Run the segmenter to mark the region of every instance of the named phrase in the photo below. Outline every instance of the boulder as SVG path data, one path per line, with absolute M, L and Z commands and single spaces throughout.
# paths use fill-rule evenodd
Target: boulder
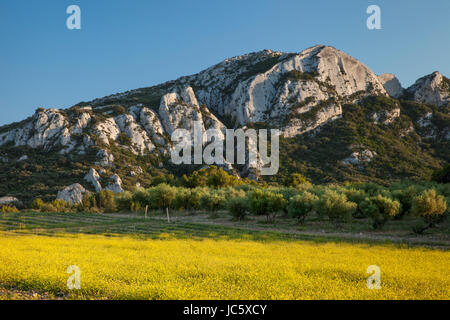
M 360 162 L 369 162 L 373 159 L 372 158 L 376 156 L 376 152 L 366 149 L 365 150 L 353 152 L 349 157 L 345 158 L 342 162 L 345 164 L 360 164 Z
M 110 178 L 112 181 L 112 183 L 108 185 L 105 189 L 105 190 L 109 190 L 114 192 L 115 193 L 120 193 L 124 192 L 123 188 L 122 187 L 122 181 L 120 177 L 116 174 L 113 174 Z
M 9 205 L 16 206 L 21 206 L 21 204 L 22 204 L 20 200 L 14 197 L 10 196 L 3 196 L 5 197 L 0 197 L 0 206 L 3 205 Z
M 436 71 L 436 72 L 418 79 L 412 86 L 407 89 L 407 91 L 412 97 L 416 101 L 421 103 L 432 104 L 439 106 L 448 105 L 450 104 L 450 80 L 445 78 L 444 78 L 442 74 Z
M 58 192 L 57 197 L 57 199 L 60 199 L 73 204 L 77 204 L 81 203 L 85 195 L 90 194 L 83 186 L 77 183 L 66 187 L 62 190 Z
M 98 192 L 102 190 L 102 187 L 99 180 L 100 180 L 100 176 L 96 170 L 92 168 L 91 168 L 89 172 L 84 178 L 85 180 L 93 185 L 95 189 L 95 192 Z

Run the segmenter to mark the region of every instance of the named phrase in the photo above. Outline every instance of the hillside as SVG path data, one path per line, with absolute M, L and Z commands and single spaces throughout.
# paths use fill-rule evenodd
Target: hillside
M 281 161 L 279 174 L 265 179 L 281 182 L 288 173 L 299 172 L 316 182 L 370 181 L 385 182 L 406 178 L 423 179 L 449 161 L 450 121 L 450 80 L 438 72 L 422 77 L 411 88 L 403 89 L 395 76 L 388 74 L 377 76 L 366 66 L 354 58 L 332 47 L 319 45 L 297 53 L 285 53 L 266 50 L 228 59 L 199 73 L 151 87 L 138 89 L 101 98 L 65 109 L 37 109 L 34 115 L 20 122 L 0 127 L 0 196 L 13 196 L 27 202 L 37 196 L 50 200 L 55 198 L 58 192 L 78 182 L 89 191 L 97 191 L 105 188 L 116 192 L 141 186 L 148 186 L 157 176 L 178 175 L 200 168 L 197 166 L 176 166 L 170 163 L 171 133 L 177 128 L 193 129 L 193 121 L 201 121 L 204 129 L 217 128 L 223 132 L 226 128 L 253 127 L 280 129 L 282 135 L 280 149 Z M 245 166 L 228 165 L 228 169 L 244 177 L 255 174 Z

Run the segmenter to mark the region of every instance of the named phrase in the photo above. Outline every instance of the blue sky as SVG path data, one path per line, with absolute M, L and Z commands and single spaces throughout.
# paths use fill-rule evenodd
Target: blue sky
M 437 70 L 450 77 L 450 0 L 421 1 L 417 0 L 374 1 L 358 0 L 334 1 L 316 0 L 312 1 L 290 0 L 193 0 L 189 1 L 123 0 L 0 0 L 0 125 L 21 120 L 31 115 L 37 107 L 65 108 L 80 102 L 131 89 L 149 86 L 185 75 L 196 73 L 226 58 L 264 49 L 292 52 L 297 52 L 316 44 L 332 45 L 365 63 L 377 74 L 388 72 L 396 74 L 405 88 L 421 76 Z M 81 7 L 82 30 L 67 30 L 66 25 L 66 8 L 73 3 Z M 371 30 L 366 29 L 366 9 L 371 3 L 381 7 L 382 30 Z

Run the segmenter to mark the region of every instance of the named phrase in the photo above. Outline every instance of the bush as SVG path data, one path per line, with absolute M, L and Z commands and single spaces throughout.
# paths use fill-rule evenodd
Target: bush
M 51 205 L 55 208 L 57 212 L 66 212 L 70 211 L 71 207 L 71 204 L 68 203 L 61 199 L 56 199 L 51 202 Z
M 115 201 L 115 195 L 113 191 L 107 190 L 103 190 L 96 194 L 97 198 L 97 205 L 103 212 L 114 213 L 112 212 L 117 212 L 117 209 Z
M 421 228 L 417 227 L 413 230 L 417 233 L 423 233 L 426 229 L 434 227 L 437 224 L 443 221 L 447 207 L 447 203 L 445 199 L 442 195 L 438 195 L 434 189 L 430 189 L 424 191 L 419 195 L 414 198 L 411 211 L 412 210 L 413 214 L 417 215 L 423 218 L 425 225 Z
M 215 212 L 219 210 L 224 208 L 226 203 L 226 199 L 225 196 L 218 194 L 220 193 L 214 192 L 209 192 L 211 193 L 204 194 L 200 202 L 201 207 L 206 209 L 214 213 Z
M 331 190 L 326 190 L 320 197 L 317 203 L 317 211 L 319 215 L 323 216 L 327 216 L 330 220 L 335 222 L 349 220 L 354 212 L 356 211 L 357 205 L 356 203 L 348 201 L 345 194 L 341 194 L 335 191 Z
M 154 187 L 147 190 L 151 202 L 160 209 L 165 209 L 166 211 L 168 222 L 170 222 L 169 208 L 171 208 L 176 195 L 177 188 L 164 183 Z
M 33 209 L 37 210 L 41 210 L 44 204 L 45 204 L 44 202 L 41 198 L 37 198 L 35 199 L 31 202 L 31 205 L 29 206 Z
M 0 212 L 3 213 L 16 213 L 20 212 L 15 206 L 5 205 L 4 205 L 0 207 Z
M 399 212 L 401 207 L 400 202 L 391 199 L 383 196 L 379 195 L 375 197 L 366 198 L 360 205 L 360 210 L 367 216 L 371 218 L 373 222 L 373 229 L 381 229 L 389 219 L 395 217 Z
M 230 214 L 239 221 L 240 221 L 245 218 L 246 215 L 249 210 L 248 199 L 244 197 L 235 197 L 237 198 L 232 198 L 227 201 L 227 208 Z
M 199 210 L 201 207 L 200 202 L 201 204 L 201 200 L 205 194 L 206 194 L 210 191 L 206 188 L 202 187 L 197 187 L 191 190 L 191 194 L 189 200 L 189 204 L 188 204 L 190 209 Z
M 286 206 L 287 202 L 281 194 L 269 191 L 257 189 L 249 193 L 249 197 L 250 201 L 249 202 L 251 212 L 256 215 L 266 215 L 268 222 L 275 222 L 276 214 Z
M 290 198 L 288 208 L 288 212 L 289 216 L 298 219 L 299 223 L 303 224 L 305 220 L 307 215 L 314 209 L 315 204 L 318 199 L 318 197 L 313 194 L 309 192 L 305 191 L 303 193 Z
M 150 206 L 152 205 L 151 200 L 149 196 L 149 194 L 147 190 L 140 188 L 135 191 L 132 195 L 131 201 L 132 201 L 130 209 L 133 211 L 138 211 L 141 207 Z
M 392 193 L 393 197 L 398 200 L 401 204 L 401 209 L 399 213 L 399 214 L 394 218 L 399 219 L 406 215 L 406 214 L 410 213 L 414 197 L 419 193 L 419 189 L 415 186 L 409 186 L 402 189 L 396 190 L 395 189 Z
M 127 191 L 124 192 L 119 194 L 115 196 L 115 201 L 116 207 L 118 211 L 133 211 L 132 208 L 132 202 L 133 196 L 131 192 Z
M 97 207 L 97 200 L 95 194 L 91 194 L 84 197 L 81 204 L 78 207 L 79 210 L 85 212 L 98 213 L 99 211 Z
M 191 193 L 189 189 L 183 188 L 177 188 L 176 195 L 174 201 L 173 208 L 177 210 L 188 210 L 190 206 L 189 205 L 189 200 Z
M 48 203 L 44 203 L 44 204 L 41 208 L 41 212 L 50 213 L 59 211 L 53 206 L 54 205 Z
M 367 217 L 361 210 L 360 206 L 362 202 L 366 199 L 367 195 L 365 191 L 363 190 L 351 188 L 350 189 L 346 189 L 344 192 L 347 197 L 348 200 L 357 204 L 357 210 L 354 212 L 353 217 L 356 218 L 365 218 Z
M 285 184 L 286 185 L 292 187 L 296 187 L 303 184 L 310 184 L 310 183 L 307 179 L 307 178 L 302 175 L 298 173 L 293 173 L 286 179 Z

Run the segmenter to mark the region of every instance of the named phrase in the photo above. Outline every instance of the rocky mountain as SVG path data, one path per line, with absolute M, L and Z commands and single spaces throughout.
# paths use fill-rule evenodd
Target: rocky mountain
M 59 192 L 61 198 L 80 199 L 79 194 L 107 189 L 118 192 L 138 186 L 147 186 L 157 177 L 166 177 L 170 173 L 178 175 L 199 167 L 174 166 L 169 159 L 171 147 L 170 135 L 177 128 L 192 130 L 194 121 L 201 121 L 203 129 L 216 128 L 224 132 L 225 128 L 259 127 L 280 129 L 282 136 L 281 153 L 282 165 L 280 174 L 268 179 L 276 181 L 293 171 L 300 172 L 316 181 L 369 180 L 397 179 L 402 177 L 421 178 L 448 161 L 450 85 L 450 80 L 437 72 L 419 79 L 413 86 L 404 90 L 393 74 L 375 75 L 366 65 L 333 47 L 318 45 L 298 53 L 285 53 L 266 50 L 228 59 L 199 73 L 155 86 L 133 90 L 81 103 L 67 109 L 37 109 L 35 114 L 21 122 L 0 127 L 0 196 L 14 196 L 26 201 L 38 195 L 53 199 Z M 228 166 L 229 170 L 244 176 L 251 174 L 245 166 Z M 79 190 L 74 198 L 70 190 Z M 379 147 L 386 145 L 388 150 Z

